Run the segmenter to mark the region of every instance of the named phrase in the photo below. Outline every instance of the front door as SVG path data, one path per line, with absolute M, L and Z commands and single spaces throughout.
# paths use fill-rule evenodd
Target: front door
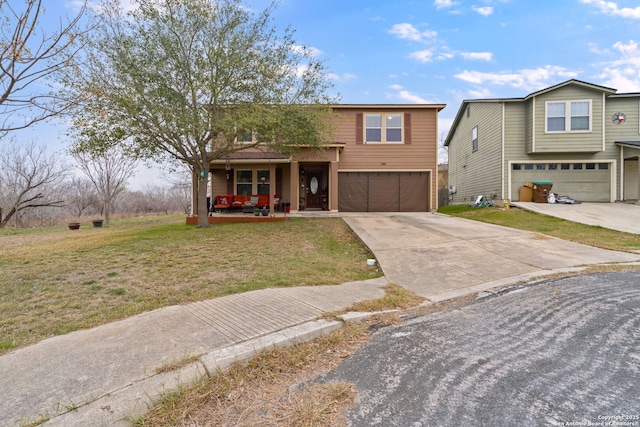
M 322 209 L 322 182 L 323 176 L 322 172 L 308 172 L 306 179 L 305 197 L 306 199 L 306 209 L 309 210 Z

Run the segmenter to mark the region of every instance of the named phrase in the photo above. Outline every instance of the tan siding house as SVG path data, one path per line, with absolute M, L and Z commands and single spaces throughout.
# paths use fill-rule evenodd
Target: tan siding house
M 276 199 L 293 212 L 303 210 L 354 211 L 429 211 L 437 209 L 438 113 L 445 105 L 412 105 L 367 104 L 363 105 L 334 105 L 335 117 L 333 139 L 320 151 L 302 149 L 299 153 L 291 157 L 251 150 L 241 151 L 212 162 L 210 182 L 211 207 L 218 196 L 269 195 L 270 200 Z
M 521 188 L 527 182 L 553 182 L 552 192 L 582 201 L 603 202 L 638 199 L 639 183 L 638 157 L 640 153 L 640 93 L 619 94 L 613 89 L 577 80 L 570 80 L 520 98 L 463 101 L 445 143 L 449 148 L 449 178 L 451 203 L 470 203 L 479 195 L 495 195 L 499 199 L 519 201 Z M 499 129 L 497 134 L 485 139 L 480 131 L 477 153 L 469 153 L 466 147 L 470 146 L 469 128 Z M 496 186 L 491 173 L 480 172 L 483 166 L 494 168 L 500 175 L 500 191 L 495 190 Z

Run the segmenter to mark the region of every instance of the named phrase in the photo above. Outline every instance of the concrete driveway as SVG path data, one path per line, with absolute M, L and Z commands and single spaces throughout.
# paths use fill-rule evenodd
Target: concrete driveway
M 640 234 L 640 205 L 623 203 L 585 203 L 572 205 L 568 204 L 559 204 L 515 202 L 511 205 L 534 212 L 556 217 L 580 223 L 607 228 L 630 233 Z
M 373 253 L 389 281 L 398 284 L 431 301 L 440 301 L 501 286 L 530 280 L 558 272 L 579 271 L 590 265 L 617 263 L 636 263 L 640 261 L 640 254 L 624 253 L 599 249 L 539 234 L 433 213 L 342 213 L 343 218 Z

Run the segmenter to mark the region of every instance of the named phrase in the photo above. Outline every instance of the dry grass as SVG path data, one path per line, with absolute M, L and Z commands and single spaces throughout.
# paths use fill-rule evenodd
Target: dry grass
M 157 426 L 188 426 L 192 427 L 217 426 L 319 426 L 346 426 L 342 414 L 353 405 L 356 393 L 351 383 L 327 383 L 317 384 L 312 381 L 323 373 L 331 370 L 343 359 L 349 356 L 368 340 L 372 332 L 386 326 L 400 323 L 400 317 L 390 314 L 376 315 L 365 321 L 350 323 L 335 332 L 312 341 L 288 348 L 265 351 L 250 361 L 233 365 L 228 371 L 218 373 L 192 387 L 169 393 L 142 418 L 135 421 L 135 425 L 142 427 Z M 416 308 L 424 299 L 394 284 L 385 285 L 385 296 L 379 299 L 356 303 L 345 311 L 378 311 L 394 309 Z M 445 308 L 446 304 L 440 304 L 437 309 Z
M 103 324 L 164 306 L 191 302 L 259 288 L 310 285 L 325 285 L 372 278 L 381 274 L 365 265 L 370 255 L 340 218 L 291 218 L 287 221 L 274 223 L 222 224 L 203 229 L 185 225 L 183 216 L 155 217 L 114 220 L 109 227 L 93 228 L 90 221 L 74 232 L 63 226 L 41 229 L 0 229 L 0 353 L 56 335 Z
M 342 413 L 354 404 L 356 393 L 351 383 L 334 383 L 320 384 L 312 382 L 320 374 L 334 368 L 340 361 L 354 353 L 369 337 L 371 332 L 380 326 L 397 322 L 388 316 L 377 316 L 365 322 L 352 323 L 331 334 L 304 344 L 299 344 L 292 347 L 264 352 L 248 362 L 235 364 L 226 372 L 219 372 L 192 387 L 168 394 L 142 418 L 134 421 L 134 425 L 141 427 L 170 426 L 200 427 L 211 426 L 262 426 L 297 427 L 302 426 L 315 427 L 346 426 Z
M 164 363 L 160 366 L 155 369 L 155 371 L 157 374 L 169 372 L 177 370 L 199 360 L 199 357 L 195 355 L 187 355 L 180 359 L 171 360 Z
M 419 296 L 410 291 L 407 290 L 396 284 L 389 284 L 383 287 L 385 291 L 385 296 L 379 299 L 373 300 L 368 300 L 356 303 L 345 311 L 368 312 L 378 312 L 388 310 L 401 310 L 417 306 L 424 302 L 425 298 Z

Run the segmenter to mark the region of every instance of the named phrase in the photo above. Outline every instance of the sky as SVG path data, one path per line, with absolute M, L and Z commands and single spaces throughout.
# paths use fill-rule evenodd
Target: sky
M 439 116 L 439 134 L 446 135 L 463 99 L 520 97 L 569 79 L 577 79 L 617 89 L 618 93 L 640 92 L 640 6 L 637 0 L 603 1 L 599 0 L 342 0 L 281 0 L 272 15 L 275 28 L 292 27 L 298 43 L 312 49 L 315 56 L 323 61 L 333 84 L 332 92 L 345 104 L 447 104 Z M 59 22 L 60 16 L 72 15 L 78 2 L 66 0 L 46 0 L 47 11 L 43 25 Z M 47 124 L 30 130 L 30 134 L 45 135 L 50 144 L 65 147 L 64 126 Z M 271 0 L 245 0 L 244 5 L 256 11 L 262 11 Z M 132 181 L 134 187 L 158 175 L 142 172 Z

